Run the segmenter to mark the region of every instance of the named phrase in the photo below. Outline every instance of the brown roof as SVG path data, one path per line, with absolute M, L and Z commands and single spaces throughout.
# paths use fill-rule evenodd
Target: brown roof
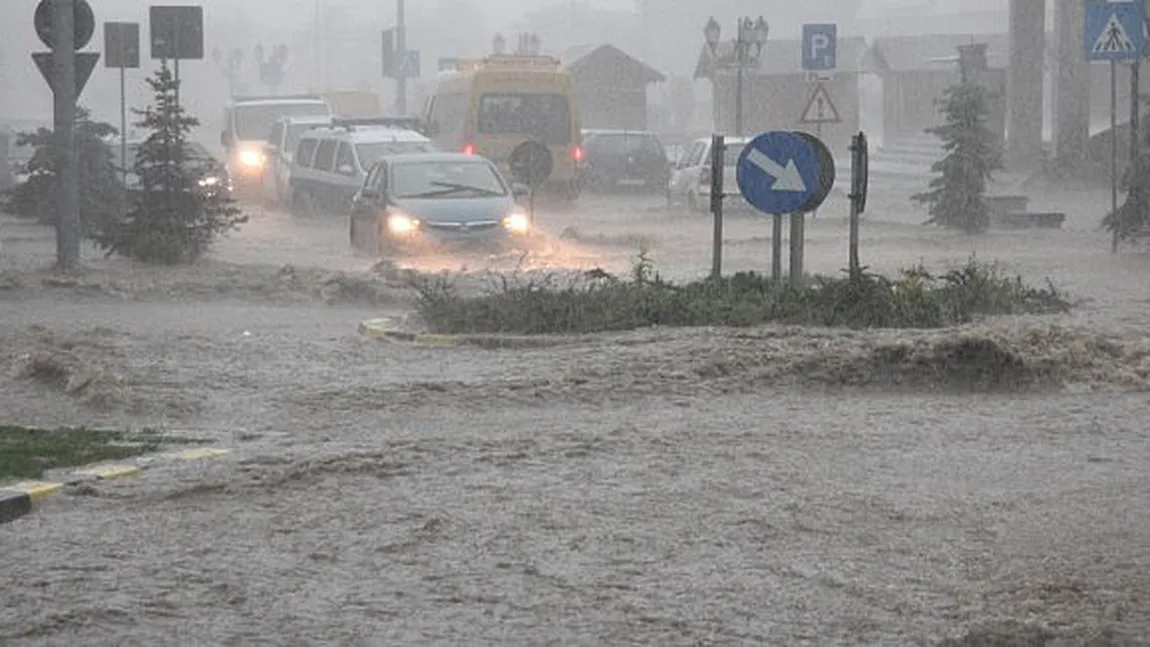
M 618 48 L 609 44 L 604 44 L 593 48 L 581 47 L 575 47 L 566 51 L 561 58 L 567 70 L 577 76 L 583 71 L 595 68 L 611 68 L 618 69 L 621 65 L 628 73 L 628 77 L 641 79 L 646 83 L 659 83 L 667 80 L 664 75 Z
M 759 59 L 759 65 L 752 70 L 756 73 L 767 75 L 785 75 L 803 73 L 802 62 L 801 40 L 768 40 L 763 54 Z M 862 58 L 867 49 L 866 40 L 862 37 L 838 38 L 837 47 L 837 67 L 835 72 L 855 73 L 859 71 Z M 694 78 L 709 78 L 717 67 L 716 62 L 731 59 L 734 51 L 734 44 L 728 40 L 719 43 L 714 53 L 704 44 L 701 50 Z

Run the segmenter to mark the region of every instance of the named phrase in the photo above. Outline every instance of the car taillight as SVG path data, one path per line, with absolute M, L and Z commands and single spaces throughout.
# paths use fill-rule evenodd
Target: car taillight
M 703 167 L 700 171 L 700 184 L 705 185 L 711 184 L 712 178 L 712 173 L 710 167 Z
M 584 160 L 584 152 L 581 147 L 576 145 L 571 148 L 571 156 L 574 161 L 578 162 Z
M 468 143 L 463 146 L 462 151 L 465 155 L 476 155 L 476 148 L 474 144 Z

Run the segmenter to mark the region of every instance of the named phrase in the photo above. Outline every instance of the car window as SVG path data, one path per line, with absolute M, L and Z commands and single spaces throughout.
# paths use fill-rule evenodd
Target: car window
M 303 134 L 309 130 L 318 127 L 314 124 L 291 124 L 287 126 L 284 147 L 284 151 L 291 151 L 295 150 Z
M 365 190 L 374 189 L 377 182 L 379 172 L 379 165 L 373 165 L 366 175 L 362 187 Z
M 435 152 L 435 146 L 429 142 L 421 141 L 399 141 L 397 142 L 377 142 L 356 144 L 355 148 L 361 164 L 366 167 L 386 156 L 399 154 L 421 152 Z
M 571 114 L 567 97 L 559 94 L 531 93 L 507 93 L 503 94 L 486 94 L 481 97 L 478 115 L 478 131 L 484 134 L 528 134 L 548 145 L 565 145 L 571 142 Z
M 242 105 L 235 107 L 235 136 L 240 139 L 251 140 L 267 139 L 274 121 L 283 117 L 327 116 L 329 112 L 327 107 L 324 103 L 312 102 L 290 103 L 282 103 Z
M 300 142 L 293 160 L 299 165 L 305 167 L 310 167 L 315 150 L 317 146 L 317 139 L 305 139 Z
M 351 145 L 346 142 L 341 142 L 338 147 L 334 169 L 340 173 L 346 175 L 356 175 L 356 170 L 355 161 Z
M 702 142 L 696 142 L 693 147 L 687 159 L 687 166 L 701 166 L 707 145 Z
M 319 143 L 313 167 L 318 170 L 325 171 L 332 171 L 335 158 L 337 140 L 331 139 L 324 139 Z
M 657 139 L 650 135 L 640 134 L 602 134 L 594 135 L 587 143 L 587 148 L 596 153 L 606 155 L 639 155 L 661 157 L 665 157 L 665 154 Z
M 391 194 L 398 198 L 471 198 L 489 195 L 499 196 L 506 195 L 506 187 L 489 163 L 481 161 L 422 161 L 418 162 L 404 162 L 391 165 L 391 183 L 389 187 Z

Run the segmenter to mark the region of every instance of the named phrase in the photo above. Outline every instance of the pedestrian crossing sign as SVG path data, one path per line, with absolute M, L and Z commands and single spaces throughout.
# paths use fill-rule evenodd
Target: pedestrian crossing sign
M 1143 1 L 1088 0 L 1084 39 L 1086 59 L 1090 61 L 1126 61 L 1138 59 L 1145 50 L 1146 42 L 1145 7 Z

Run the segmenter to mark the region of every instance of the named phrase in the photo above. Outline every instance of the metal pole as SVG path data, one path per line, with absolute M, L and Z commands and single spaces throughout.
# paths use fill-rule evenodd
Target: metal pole
M 789 269 L 791 285 L 797 287 L 801 282 L 803 271 L 803 248 L 804 222 L 805 213 L 793 213 L 789 215 L 790 221 L 790 265 Z
M 861 139 L 857 134 L 851 137 L 851 188 L 849 222 L 849 256 L 848 260 L 849 274 L 852 279 L 857 279 L 860 271 L 859 262 L 859 201 L 860 197 L 857 192 L 862 183 L 858 177 L 861 172 Z
M 127 178 L 126 154 L 127 150 L 126 140 L 127 120 L 126 95 L 126 68 L 120 67 L 120 95 L 121 139 L 121 157 L 122 179 L 126 186 Z
M 1117 165 L 1118 160 L 1117 147 L 1117 135 L 1116 131 L 1117 123 L 1117 61 L 1110 60 L 1110 90 L 1111 98 L 1110 124 L 1111 146 L 1111 175 L 1112 211 L 1115 221 L 1111 249 L 1112 253 L 1118 253 L 1119 239 L 1118 188 Z
M 76 101 L 75 82 L 74 0 L 53 0 L 53 42 L 54 131 L 56 136 L 57 156 L 57 175 L 60 185 L 57 201 L 57 269 L 68 271 L 78 266 L 80 249 L 79 238 L 78 187 L 76 173 L 76 153 L 74 143 L 74 128 Z
M 773 217 L 772 240 L 772 279 L 775 283 L 781 281 L 782 271 L 782 226 L 783 216 L 776 213 Z
M 1139 141 L 1140 119 L 1140 103 L 1139 99 L 1140 89 L 1140 70 L 1141 58 L 1132 61 L 1131 68 L 1130 93 L 1131 97 L 1130 110 L 1130 124 L 1131 128 L 1130 137 L 1130 168 L 1134 169 L 1135 162 L 1139 155 L 1140 148 Z
M 405 0 L 396 0 L 396 15 L 397 19 L 396 26 L 396 47 L 400 63 L 400 73 L 396 81 L 396 110 L 399 115 L 404 117 L 407 113 L 407 81 L 403 72 L 406 72 L 403 61 L 406 60 L 406 40 L 405 17 Z
M 712 136 L 711 159 L 712 177 L 710 198 L 713 217 L 713 239 L 712 278 L 716 280 L 720 279 L 722 275 L 723 214 L 724 183 L 725 136 L 716 133 Z
M 735 135 L 741 137 L 743 133 L 743 89 L 744 51 L 744 46 L 740 38 L 736 43 L 737 64 L 736 79 L 736 95 L 735 118 Z

